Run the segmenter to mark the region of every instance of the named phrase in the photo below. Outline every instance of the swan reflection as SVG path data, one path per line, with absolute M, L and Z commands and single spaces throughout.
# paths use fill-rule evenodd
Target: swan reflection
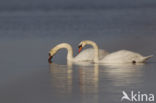
M 72 77 L 73 79 L 72 74 L 73 70 L 72 72 L 72 66 L 71 64 L 67 65 L 60 65 L 52 63 L 51 65 L 50 63 L 50 71 L 52 78 L 51 77 L 52 85 L 55 86 L 56 91 L 60 93 L 65 93 L 70 94 L 72 91 Z
M 141 63 L 139 64 L 135 64 L 137 65 L 131 64 L 119 64 L 107 65 L 103 65 L 104 69 L 103 70 L 104 73 L 105 71 L 104 75 L 111 80 L 112 80 L 113 85 L 116 86 L 130 86 L 132 84 L 140 84 L 142 81 L 143 72 L 142 68 L 143 70 L 143 65 L 145 64 Z
M 55 64 L 54 63 L 50 64 L 50 72 L 52 77 L 51 80 L 52 86 L 54 86 L 58 94 L 62 93 L 65 94 L 73 95 L 78 94 L 74 92 L 77 92 L 74 90 L 78 90 L 77 93 L 78 91 L 81 95 L 84 102 L 94 101 L 96 102 L 98 101 L 99 83 L 99 71 L 98 64 L 85 63 L 81 63 L 84 65 L 76 64 L 72 64 L 72 62 L 68 62 L 67 65 L 63 65 Z M 76 84 L 77 86 L 78 84 L 78 88 L 74 89 Z M 87 96 L 86 98 L 86 94 L 90 94 Z M 88 97 L 89 95 L 89 99 Z
M 82 94 L 83 98 L 83 102 L 86 103 L 97 103 L 99 98 L 98 91 L 99 93 L 99 68 L 98 64 L 93 64 L 89 66 L 79 66 L 78 68 L 79 72 L 80 92 Z
M 98 92 L 98 88 L 99 74 L 98 64 L 93 64 L 89 66 L 81 66 L 77 67 L 79 68 L 79 74 L 80 88 L 81 93 L 85 94 L 86 93 L 96 93 Z

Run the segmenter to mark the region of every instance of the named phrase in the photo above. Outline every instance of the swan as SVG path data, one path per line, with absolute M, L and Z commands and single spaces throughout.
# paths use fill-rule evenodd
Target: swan
M 147 60 L 153 56 L 154 55 L 146 56 L 147 57 L 140 55 L 142 54 L 137 53 L 127 50 L 121 50 L 111 53 L 107 55 L 103 58 L 102 59 L 98 59 L 98 46 L 94 45 L 92 45 L 95 50 L 94 53 L 94 62 L 97 63 L 135 63 L 133 64 L 138 63 L 143 63 Z M 80 41 L 79 48 L 80 50 L 86 45 L 93 43 L 93 42 L 89 40 L 85 40 L 81 42 Z
M 88 40 L 84 40 L 86 41 L 81 41 L 79 44 L 78 49 L 79 47 L 79 53 L 85 45 L 90 45 L 94 47 L 92 48 L 91 48 L 83 50 L 81 55 L 80 56 L 84 54 L 83 52 L 87 52 L 85 51 L 90 50 L 89 53 L 90 51 L 90 55 L 89 55 L 92 59 L 92 61 L 96 62 L 100 59 L 104 58 L 105 56 L 109 54 L 108 52 L 102 49 L 99 49 L 97 45 L 94 41 Z
M 75 57 L 73 57 L 73 50 L 70 44 L 66 43 L 62 43 L 57 45 L 49 51 L 49 57 L 48 61 L 49 63 L 53 62 L 51 61 L 53 57 L 59 50 L 64 48 L 67 49 L 68 53 L 67 54 L 67 60 L 70 61 L 74 62 L 85 61 L 93 61 L 94 57 L 94 49 L 91 48 L 87 49 L 86 49 L 81 52 Z M 106 51 L 102 51 L 102 50 L 98 53 L 102 56 L 101 57 L 107 54 L 107 52 Z

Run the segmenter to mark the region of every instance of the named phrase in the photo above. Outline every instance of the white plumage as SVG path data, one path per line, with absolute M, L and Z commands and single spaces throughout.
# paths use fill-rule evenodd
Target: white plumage
M 67 60 L 70 61 L 76 62 L 85 61 L 93 61 L 94 57 L 94 52 L 95 54 L 94 49 L 91 48 L 87 49 L 86 49 L 81 52 L 75 57 L 73 57 L 73 50 L 70 44 L 66 43 L 62 43 L 57 45 L 49 51 L 49 59 L 48 60 L 50 63 L 52 58 L 59 50 L 64 48 L 67 49 L 68 53 L 67 54 Z M 100 50 L 99 53 L 99 58 L 102 58 L 107 54 L 109 53 L 103 50 Z
M 74 59 L 76 61 L 93 61 L 94 57 L 94 52 L 95 52 L 93 48 L 90 48 L 86 49 L 79 53 Z M 99 49 L 99 59 L 101 59 L 105 57 L 108 53 L 108 52 L 102 49 Z
M 79 45 L 82 45 L 80 46 L 85 47 L 87 45 L 92 45 L 94 50 L 95 51 L 91 51 L 94 52 L 94 62 L 97 63 L 101 63 L 105 64 L 108 63 L 106 64 L 110 63 L 112 64 L 115 63 L 119 63 L 117 64 L 122 63 L 143 63 L 147 60 L 152 57 L 152 55 L 148 56 L 145 57 L 138 53 L 127 50 L 121 50 L 111 53 L 104 55 L 102 59 L 98 57 L 99 53 L 98 50 L 100 51 L 98 47 L 95 42 L 88 40 L 84 40 L 86 41 L 82 41 Z M 101 57 L 101 54 L 100 55 Z
M 141 55 L 141 54 L 126 50 L 121 50 L 111 53 L 105 57 L 101 60 L 100 59 L 99 63 L 142 63 L 146 61 L 147 60 L 152 57 L 152 55 L 150 56 L 145 57 Z

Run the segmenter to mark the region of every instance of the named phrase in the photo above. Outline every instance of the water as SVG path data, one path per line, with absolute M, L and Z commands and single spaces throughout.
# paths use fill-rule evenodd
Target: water
M 137 8 L 133 9 L 127 8 L 125 9 L 87 10 L 83 11 L 79 10 L 40 12 L 4 12 L 0 14 L 0 92 L 0 102 L 5 103 L 47 103 L 117 103 L 121 103 L 122 91 L 126 90 L 129 94 L 131 90 L 138 91 L 145 93 L 152 93 L 156 94 L 156 83 L 154 79 L 156 71 L 156 58 L 154 57 L 149 60 L 147 64 L 143 65 L 101 65 L 91 64 L 87 66 L 79 65 L 66 65 L 66 50 L 59 51 L 54 58 L 54 64 L 48 64 L 48 51 L 54 46 L 62 42 L 66 42 L 72 44 L 75 56 L 78 52 L 77 45 L 82 40 L 87 40 L 85 39 L 94 40 L 99 46 L 99 47 L 111 52 L 122 49 L 126 49 L 141 53 L 143 55 L 156 55 L 155 39 L 156 37 L 156 8 Z

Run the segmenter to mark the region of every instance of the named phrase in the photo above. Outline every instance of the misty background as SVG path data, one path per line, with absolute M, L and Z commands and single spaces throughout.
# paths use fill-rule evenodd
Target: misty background
M 136 8 L 155 8 L 156 6 L 156 1 L 154 0 L 0 0 L 0 11 L 23 11 L 21 10 L 28 11 L 33 11 L 37 10 L 42 11 L 61 10 L 72 10 L 77 9 L 75 10 L 84 9 L 116 9 L 131 8 L 135 9 Z

